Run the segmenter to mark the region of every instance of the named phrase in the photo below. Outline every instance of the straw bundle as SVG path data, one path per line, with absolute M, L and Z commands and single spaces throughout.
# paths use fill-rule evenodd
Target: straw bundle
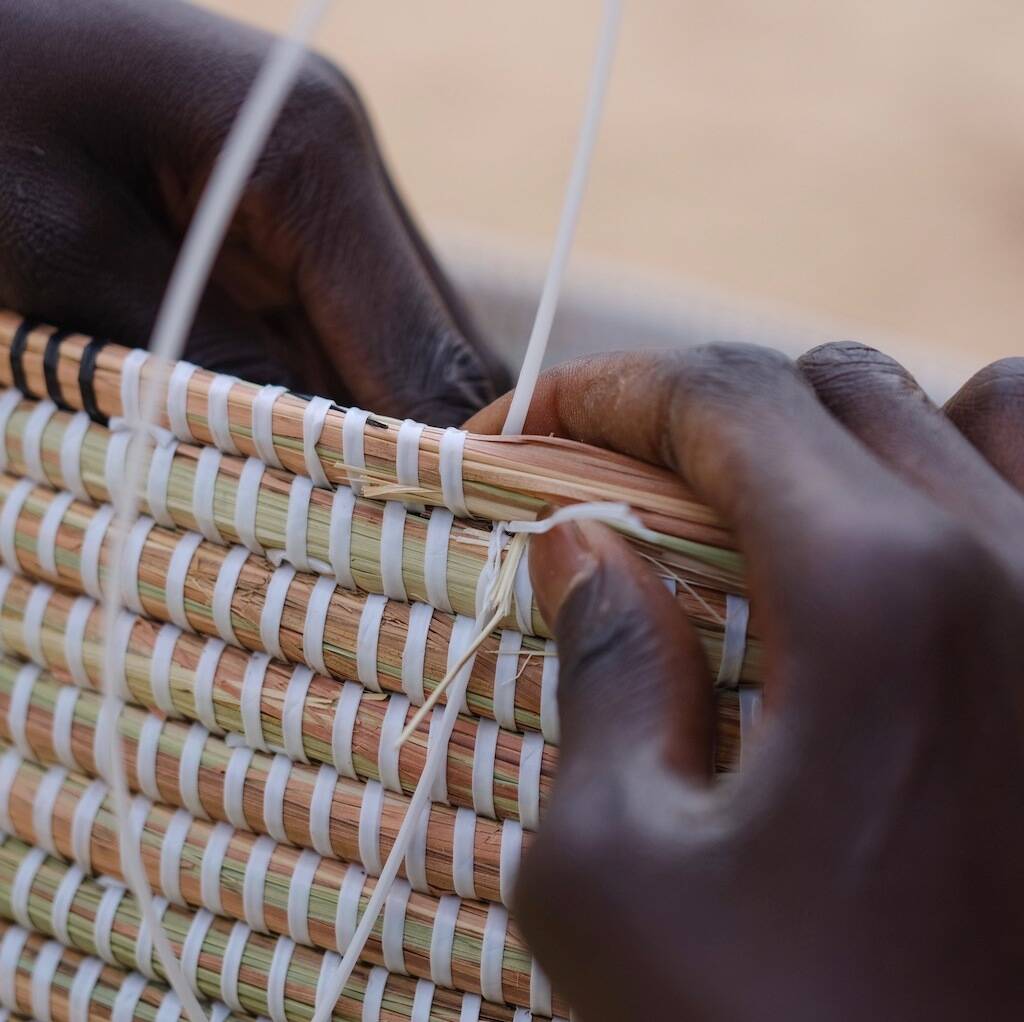
M 0 1018 L 8 1012 L 21 1012 L 7 1015 L 10 1021 L 33 1018 L 39 1022 L 75 1022 L 94 1017 L 119 1022 L 174 1022 L 184 1018 L 176 997 L 165 985 L 146 980 L 143 976 L 104 964 L 98 957 L 86 955 L 24 928 L 0 920 L 0 1002 L 3 1006 Z M 214 1004 L 214 1022 L 252 1022 L 252 1016 L 231 1012 L 222 1004 Z M 346 1017 L 357 1022 L 360 1014 L 354 1013 Z
M 106 964 L 163 980 L 160 964 L 148 953 L 136 899 L 122 887 L 82 876 L 58 859 L 9 836 L 0 845 L 0 914 L 13 920 L 20 916 L 22 925 L 101 959 Z M 309 1019 L 326 954 L 279 939 L 268 937 L 205 912 L 194 913 L 168 904 L 160 919 L 197 989 L 208 999 L 221 998 L 236 1011 L 275 1019 Z M 360 968 L 332 1016 L 337 1019 L 366 1019 L 368 998 L 378 995 L 370 983 L 390 987 L 389 1010 L 394 1018 L 413 1020 L 418 990 L 425 989 L 431 1001 L 429 1012 L 418 1017 L 459 1022 L 465 995 L 437 988 L 431 983 Z M 480 1022 L 512 1022 L 513 1010 L 484 1001 L 479 1012 Z M 70 896 L 58 897 L 62 884 Z M 346 1013 L 344 1003 L 349 997 L 353 1002 Z M 369 1018 L 381 1018 L 379 1009 Z
M 194 816 L 226 822 L 347 861 L 358 862 L 375 874 L 390 849 L 406 811 L 408 799 L 385 791 L 377 782 L 359 783 L 326 767 L 319 768 L 228 744 L 199 725 L 189 726 L 126 704 L 116 721 L 102 716 L 103 700 L 94 693 L 62 685 L 44 671 L 0 657 L 0 740 L 18 748 L 24 756 L 46 765 L 63 764 L 97 777 L 111 727 L 117 726 L 123 740 L 124 764 L 131 790 L 167 804 L 190 810 Z M 441 894 L 456 893 L 492 901 L 506 901 L 526 834 L 510 820 L 501 825 L 465 810 L 461 816 L 447 805 L 433 804 L 422 834 L 411 879 L 417 889 Z
M 718 768 L 735 767 L 760 676 L 760 649 L 748 632 L 740 560 L 725 529 L 668 473 L 596 450 L 554 440 L 495 439 L 401 423 L 179 365 L 167 368 L 141 352 L 25 324 L 0 312 L 0 381 L 18 389 L 0 393 L 0 817 L 0 913 L 15 964 L 42 955 L 26 999 L 0 962 L 0 1005 L 51 1022 L 111 1017 L 105 977 L 129 990 L 113 1007 L 114 1022 L 140 1017 L 172 1022 L 180 1015 L 134 897 L 119 886 L 137 854 L 147 887 L 159 895 L 162 920 L 190 985 L 216 1014 L 268 1014 L 273 1022 L 306 1022 L 369 902 L 387 896 L 353 976 L 333 1010 L 337 1020 L 522 1020 L 569 1013 L 534 963 L 506 912 L 518 864 L 544 809 L 557 765 L 557 658 L 514 544 L 506 551 L 508 521 L 534 519 L 546 506 L 615 499 L 631 504 L 645 524 L 625 529 L 695 623 L 718 677 Z M 394 887 L 377 882 L 441 730 L 440 711 L 427 714 L 400 749 L 395 742 L 415 712 L 464 658 L 468 687 L 437 778 Z M 143 511 L 116 563 L 112 510 L 146 381 L 156 381 L 163 429 L 149 434 Z M 132 806 L 130 827 L 114 812 L 113 789 L 97 778 L 115 733 Z M 106 966 L 82 964 L 96 985 L 68 1002 L 63 945 L 101 957 Z M 514 598 L 491 623 L 500 626 L 469 652 L 495 575 L 506 576 Z M 125 606 L 110 631 L 96 600 L 113 574 Z M 100 697 L 103 675 L 112 673 L 124 702 Z
M 710 510 L 696 502 L 675 474 L 609 452 L 551 438 L 501 438 L 465 435 L 457 441 L 461 451 L 461 494 L 465 515 L 495 522 L 533 518 L 547 507 L 598 500 L 621 500 L 631 505 L 650 528 L 664 534 L 663 546 L 739 576 L 740 563 L 727 533 Z M 111 343 L 90 354 L 83 373 L 83 360 L 91 339 L 82 335 L 60 334 L 51 357 L 51 387 L 47 387 L 46 349 L 55 333 L 53 327 L 25 325 L 15 313 L 0 312 L 0 384 L 17 387 L 28 395 L 43 396 L 52 391 L 66 406 L 108 418 L 124 416 L 121 369 L 130 351 Z M 398 479 L 397 451 L 400 423 L 380 416 L 361 420 L 363 466 L 337 455 L 344 450 L 345 410 L 331 408 L 315 448 L 328 483 L 366 485 L 366 495 L 381 498 L 397 496 L 433 506 L 447 506 L 439 464 L 444 431 L 425 426 L 418 442 L 417 486 Z M 187 425 L 197 442 L 222 448 L 226 439 L 244 455 L 260 455 L 253 439 L 253 404 L 261 388 L 238 380 L 227 396 L 229 438 L 216 436 L 209 422 L 209 392 L 216 374 L 197 369 L 187 382 Z M 273 450 L 285 469 L 300 475 L 308 473 L 303 451 L 303 418 L 309 402 L 296 395 L 282 394 L 272 409 Z M 161 409 L 166 406 L 167 372 L 150 362 L 142 370 L 143 379 L 158 377 Z M 17 380 L 11 366 L 11 347 L 16 348 Z M 82 380 L 86 380 L 91 399 L 83 401 Z M 165 414 L 160 424 L 173 427 Z
M 137 830 L 150 886 L 178 906 L 207 910 L 308 947 L 325 950 L 342 949 L 376 883 L 359 867 L 299 850 L 223 824 L 217 825 L 144 799 L 137 802 Z M 500 948 L 501 977 L 493 996 L 516 1006 L 530 1006 L 532 959 L 501 907 L 452 897 L 446 903 L 401 885 L 391 898 L 392 911 L 377 926 L 364 958 L 398 972 L 481 995 L 491 978 L 482 974 L 485 944 Z M 109 876 L 123 882 L 115 817 L 106 786 L 58 766 L 47 771 L 9 749 L 0 760 L 5 785 L 0 790 L 0 818 L 13 836 L 46 849 L 90 874 Z M 204 881 L 204 862 L 214 882 Z M 444 930 L 449 916 L 454 920 L 450 932 Z

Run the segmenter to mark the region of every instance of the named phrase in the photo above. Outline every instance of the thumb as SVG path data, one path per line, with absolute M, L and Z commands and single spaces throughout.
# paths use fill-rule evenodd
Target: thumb
M 562 737 L 560 767 L 562 777 L 600 785 L 608 771 L 649 764 L 652 752 L 693 781 L 705 783 L 711 775 L 713 757 L 713 692 L 707 664 L 696 633 L 660 580 L 618 535 L 604 525 L 584 521 L 562 525 L 531 540 L 530 572 L 539 606 L 558 643 L 560 668 L 559 706 Z

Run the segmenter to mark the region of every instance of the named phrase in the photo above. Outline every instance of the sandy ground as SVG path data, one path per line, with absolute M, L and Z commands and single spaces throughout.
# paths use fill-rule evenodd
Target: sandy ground
M 629 0 L 607 117 L 579 235 L 579 258 L 652 275 L 668 287 L 714 291 L 824 317 L 872 335 L 889 334 L 915 342 L 938 363 L 973 365 L 1018 351 L 1024 226 L 1024 67 L 1020 57 L 1024 6 L 1009 0 L 903 0 L 822 4 L 813 0 L 718 0 L 698 3 Z M 463 0 L 339 2 L 318 43 L 360 82 L 406 195 L 432 234 L 451 232 L 543 256 L 551 238 L 573 143 L 599 14 L 598 0 L 520 0 L 515 4 Z M 283 23 L 288 6 L 276 0 L 212 0 L 209 5 L 273 28 Z

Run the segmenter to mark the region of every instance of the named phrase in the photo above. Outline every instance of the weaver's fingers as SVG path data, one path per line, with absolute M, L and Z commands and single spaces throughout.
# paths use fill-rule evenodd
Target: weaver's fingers
M 824 636 L 831 629 L 848 642 L 841 623 L 877 591 L 881 580 L 868 576 L 900 533 L 929 530 L 938 511 L 879 463 L 830 416 L 791 362 L 778 352 L 747 346 L 713 346 L 669 354 L 598 355 L 545 373 L 526 426 L 528 431 L 553 432 L 675 468 L 737 532 L 764 639 L 783 642 L 788 649 L 805 649 L 808 628 Z M 491 428 L 503 417 L 501 404 L 472 419 L 469 426 Z
M 1024 492 L 1024 358 L 1017 357 L 1000 360 L 979 371 L 948 402 L 945 409 L 947 415 L 965 437 L 1011 485 Z
M 31 152 L 20 159 L 8 159 L 0 186 L 0 302 L 29 316 L 138 347 L 147 343 L 174 261 L 173 246 L 135 196 L 117 182 L 70 155 L 51 154 L 51 161 L 42 167 Z M 206 290 L 188 339 L 185 357 L 209 369 L 235 374 L 255 382 L 270 382 L 291 386 L 295 380 L 270 335 L 255 318 L 243 312 L 214 285 Z
M 803 356 L 797 363 L 819 398 L 833 416 L 891 468 L 989 537 L 1004 540 L 1007 535 L 1019 535 L 1024 527 L 1024 503 L 925 394 L 908 371 L 896 361 L 876 349 L 852 341 L 819 346 Z M 1024 441 L 1017 439 L 1018 457 L 1024 457 Z M 962 404 L 965 411 L 972 398 L 967 393 Z
M 562 733 L 559 783 L 567 787 L 595 786 L 600 791 L 611 792 L 610 778 L 627 773 L 639 762 L 645 771 L 662 756 L 693 780 L 706 781 L 712 766 L 712 689 L 703 652 L 694 632 L 663 585 L 624 541 L 604 525 L 585 522 L 560 526 L 533 539 L 530 559 L 531 575 L 539 605 L 558 642 L 560 671 L 559 704 Z

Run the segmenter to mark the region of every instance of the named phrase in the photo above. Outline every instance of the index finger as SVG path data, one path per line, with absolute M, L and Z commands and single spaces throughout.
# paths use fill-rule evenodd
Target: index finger
M 775 351 L 744 345 L 699 347 L 681 352 L 602 355 L 559 367 L 542 376 L 525 430 L 530 433 L 553 433 L 618 451 L 679 471 L 692 488 L 734 527 L 747 563 L 751 592 L 760 599 L 759 616 L 766 639 L 798 640 L 812 627 L 821 635 L 842 627 L 863 607 L 866 589 L 877 589 L 880 579 L 865 577 L 865 545 L 909 543 L 942 514 L 880 463 L 828 414 L 791 361 Z M 466 427 L 479 432 L 499 429 L 508 401 L 507 396 L 470 420 Z

